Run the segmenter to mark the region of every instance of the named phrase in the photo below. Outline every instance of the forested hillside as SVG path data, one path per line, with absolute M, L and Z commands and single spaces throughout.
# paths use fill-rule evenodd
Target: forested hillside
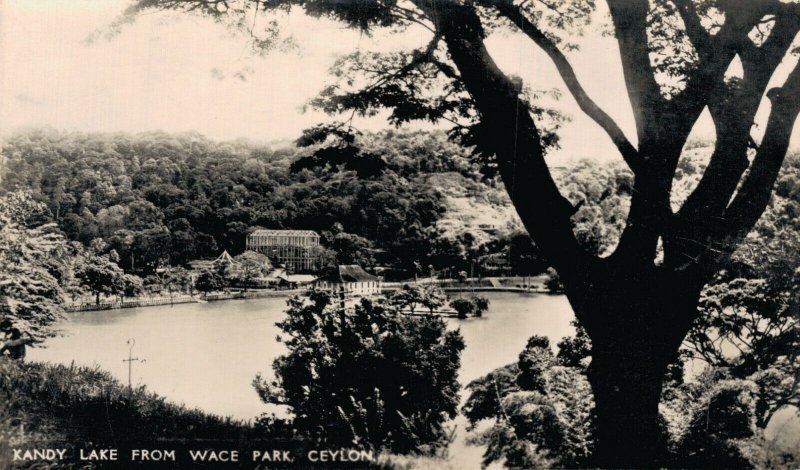
M 378 250 L 385 261 L 407 265 L 428 256 L 430 243 L 438 237 L 433 226 L 446 210 L 443 195 L 426 181 L 430 173 L 451 172 L 467 179 L 476 180 L 462 149 L 448 142 L 442 134 L 383 134 L 365 136 L 363 145 L 375 147 L 386 166 L 379 174 L 358 178 L 353 170 L 334 171 L 319 167 L 290 170 L 290 165 L 307 151 L 289 145 L 279 146 L 260 145 L 244 141 L 214 142 L 196 134 L 147 133 L 134 135 L 65 133 L 47 129 L 35 129 L 13 135 L 3 147 L 4 166 L 1 190 L 31 189 L 36 199 L 46 203 L 53 218 L 69 238 L 88 244 L 99 238 L 118 254 L 122 268 L 147 273 L 164 264 L 181 265 L 192 259 L 215 256 L 224 249 L 234 254 L 243 251 L 246 231 L 254 226 L 332 231 L 350 244 Z
M 224 249 L 234 255 L 243 251 L 247 231 L 253 227 L 309 229 L 319 231 L 328 250 L 341 262 L 392 266 L 408 273 L 430 266 L 455 272 L 472 268 L 488 273 L 500 258 L 513 273 L 533 274 L 547 267 L 516 217 L 504 190 L 494 181 L 485 180 L 465 149 L 449 141 L 442 132 L 386 132 L 359 135 L 349 158 L 327 154 L 323 142 L 257 144 L 247 141 L 215 142 L 195 133 L 90 134 L 62 132 L 50 129 L 29 129 L 12 135 L 3 145 L 0 192 L 26 189 L 49 209 L 49 215 L 69 238 L 106 253 L 114 252 L 123 270 L 145 275 L 164 265 L 182 265 L 193 259 L 215 257 Z M 563 194 L 578 207 L 573 219 L 578 240 L 590 252 L 606 254 L 615 246 L 626 217 L 633 176 L 623 165 L 601 164 L 583 160 L 553 169 Z M 756 230 L 759 234 L 784 236 L 796 231 L 798 179 L 798 158 L 791 156 L 777 187 L 777 196 Z M 674 203 L 680 202 L 698 180 L 710 150 L 696 143 L 680 165 L 673 188 Z M 780 229 L 788 224 L 795 230 Z

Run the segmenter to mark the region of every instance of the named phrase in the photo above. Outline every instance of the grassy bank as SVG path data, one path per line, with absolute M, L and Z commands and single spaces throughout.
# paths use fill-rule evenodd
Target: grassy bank
M 80 461 L 78 457 L 80 449 L 119 448 L 120 462 L 130 466 L 130 449 L 175 449 L 184 456 L 187 449 L 207 448 L 244 450 L 267 444 L 272 448 L 284 447 L 285 442 L 263 428 L 176 405 L 142 387 L 130 391 L 107 372 L 94 368 L 33 363 L 17 363 L 0 357 L 0 468 L 100 468 L 102 464 Z M 60 462 L 14 462 L 12 449 L 66 449 L 67 460 Z M 169 468 L 188 465 L 185 458 L 183 463 L 170 463 Z M 141 464 L 149 468 L 151 464 Z

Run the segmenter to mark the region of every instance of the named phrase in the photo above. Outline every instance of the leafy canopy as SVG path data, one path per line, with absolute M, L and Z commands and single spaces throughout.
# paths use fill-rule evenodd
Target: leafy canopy
M 401 453 L 432 453 L 446 443 L 445 421 L 456 416 L 460 389 L 457 377 L 464 342 L 459 332 L 446 330 L 445 322 L 436 316 L 414 317 L 401 314 L 384 299 L 363 299 L 353 307 L 344 307 L 326 292 L 313 292 L 307 299 L 295 297 L 288 301 L 287 318 L 278 323 L 288 353 L 274 360 L 275 380 L 258 377 L 254 384 L 263 402 L 289 406 L 293 415 L 293 427 L 300 436 L 313 442 L 324 442 L 331 446 L 385 449 Z
M 41 223 L 45 206 L 33 200 L 29 192 L 18 191 L 5 194 L 0 200 L 0 319 L 10 320 L 16 328 L 38 337 L 52 335 L 51 325 L 63 316 L 63 292 L 59 279 L 64 266 L 59 265 L 60 255 L 67 251 L 66 241 L 53 223 Z

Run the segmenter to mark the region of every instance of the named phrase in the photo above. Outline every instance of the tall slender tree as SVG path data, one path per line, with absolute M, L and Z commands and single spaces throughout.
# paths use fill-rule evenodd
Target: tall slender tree
M 250 32 L 257 47 L 272 46 L 281 39 L 280 20 L 290 10 L 341 21 L 347 26 L 368 33 L 377 28 L 390 28 L 430 39 L 420 48 L 384 53 L 356 52 L 339 60 L 332 71 L 337 80 L 311 104 L 334 115 L 349 113 L 372 116 L 380 108 L 389 108 L 389 121 L 397 125 L 414 119 L 453 123 L 452 136 L 473 147 L 489 173 L 499 174 L 527 231 L 559 274 L 572 307 L 593 342 L 592 362 L 588 372 L 595 398 L 598 427 L 596 457 L 598 465 L 650 465 L 659 455 L 658 406 L 664 374 L 697 315 L 697 303 L 703 286 L 752 228 L 769 201 L 800 106 L 800 69 L 791 58 L 792 43 L 800 27 L 800 5 L 773 0 L 607 0 L 614 36 L 618 44 L 624 80 L 635 120 L 636 136 L 630 140 L 616 122 L 586 93 L 566 53 L 574 47 L 568 33 L 584 27 L 593 16 L 595 1 L 495 0 L 135 0 L 127 15 L 155 8 L 202 14 Z M 543 156 L 556 139 L 553 114 L 536 103 L 538 93 L 498 67 L 487 48 L 486 40 L 496 28 L 514 28 L 549 57 L 581 110 L 606 132 L 635 176 L 627 221 L 614 252 L 602 258 L 586 251 L 576 239 L 571 218 L 577 209 L 560 193 Z M 701 182 L 677 211 L 670 205 L 671 184 L 688 136 L 703 110 L 709 110 L 717 133 L 714 151 Z M 340 159 L 354 154 L 350 121 L 317 126 L 305 133 L 300 143 L 320 147 L 319 155 Z M 768 111 L 762 137 L 751 132 L 760 108 Z M 270 19 L 262 35 L 252 27 L 259 14 Z M 776 78 L 775 71 L 785 62 L 791 71 Z M 732 75 L 734 61 L 741 64 L 742 74 Z

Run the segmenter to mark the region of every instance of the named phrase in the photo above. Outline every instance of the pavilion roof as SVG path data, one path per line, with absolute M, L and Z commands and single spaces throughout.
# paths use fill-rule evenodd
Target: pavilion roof
M 212 262 L 215 263 L 219 263 L 238 264 L 238 262 L 234 260 L 232 256 L 226 251 L 228 250 L 224 250 L 222 254 Z
M 249 236 L 289 236 L 312 237 L 320 237 L 317 233 L 311 230 L 295 230 L 291 229 L 287 230 L 271 229 L 257 229 L 250 233 Z

